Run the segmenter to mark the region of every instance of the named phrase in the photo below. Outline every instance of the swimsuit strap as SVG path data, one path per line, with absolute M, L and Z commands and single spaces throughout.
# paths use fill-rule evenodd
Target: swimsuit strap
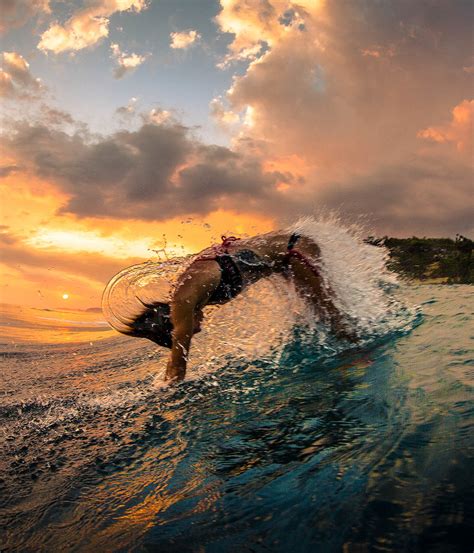
M 217 260 L 217 257 L 221 256 L 224 254 L 229 254 L 229 247 L 236 241 L 241 239 L 233 236 L 227 237 L 224 235 L 221 236 L 222 243 L 220 244 L 211 246 L 209 249 L 212 253 L 204 254 L 200 254 L 194 261 L 209 260 Z
M 284 262 L 288 267 L 291 258 L 297 258 L 309 269 L 317 276 L 320 277 L 320 273 L 313 263 L 309 260 L 307 256 L 296 249 L 294 247 L 299 239 L 300 239 L 301 235 L 297 233 L 294 233 L 290 236 L 287 248 L 287 252 L 284 258 Z
M 240 240 L 241 239 L 234 236 L 225 237 L 227 236 L 223 235 L 221 237 L 222 243 L 220 247 L 223 248 L 225 253 L 228 253 L 228 248 L 236 241 Z
M 293 233 L 290 237 L 288 243 L 287 250 L 290 251 L 293 249 L 296 243 L 299 239 L 301 236 L 301 235 L 297 233 Z

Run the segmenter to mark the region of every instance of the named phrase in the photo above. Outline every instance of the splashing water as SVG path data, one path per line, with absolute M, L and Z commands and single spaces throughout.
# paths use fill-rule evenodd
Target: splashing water
M 210 306 L 205 309 L 205 319 L 202 332 L 193 338 L 188 377 L 197 377 L 216 369 L 220 364 L 214 352 L 219 351 L 219 357 L 225 365 L 225 360 L 238 358 L 250 362 L 256 359 L 270 359 L 278 357 L 287 346 L 296 329 L 301 343 L 322 353 L 325 347 L 331 354 L 348 348 L 348 344 L 331 336 L 326 326 L 320 323 L 318 314 L 297 294 L 293 285 L 281 277 L 276 275 L 257 282 L 231 302 L 218 308 Z M 387 250 L 364 243 L 362 228 L 344 226 L 335 215 L 316 219 L 309 217 L 301 219 L 287 230 L 288 234 L 297 232 L 310 238 L 320 246 L 322 277 L 335 293 L 334 304 L 360 335 L 359 348 L 388 334 L 409 328 L 415 318 L 415 310 L 406 307 L 389 292 L 398 286 L 396 276 L 386 269 Z M 169 302 L 179 276 L 197 256 L 192 256 L 157 263 L 149 262 L 127 268 L 114 277 L 107 286 L 103 298 L 103 309 L 105 317 L 116 330 L 127 333 L 133 320 L 156 302 Z
M 387 322 L 387 313 L 394 316 L 400 304 L 393 306 L 385 291 L 389 285 L 393 286 L 397 284 L 396 275 L 386 270 L 387 250 L 367 244 L 363 241 L 363 228 L 355 225 L 348 227 L 344 226 L 336 216 L 330 216 L 317 220 L 309 217 L 302 219 L 290 228 L 291 232 L 298 232 L 307 236 L 319 245 L 321 252 L 323 277 L 335 292 L 335 303 L 342 312 L 350 316 L 362 332 L 383 333 L 390 329 L 390 326 L 380 326 Z

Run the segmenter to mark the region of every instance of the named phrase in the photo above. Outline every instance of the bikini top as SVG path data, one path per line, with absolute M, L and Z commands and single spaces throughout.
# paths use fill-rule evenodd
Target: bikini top
M 253 251 L 248 249 L 240 250 L 234 253 L 229 253 L 229 246 L 238 239 L 234 237 L 228 237 L 222 236 L 222 244 L 216 248 L 216 254 L 212 257 L 204 257 L 200 259 L 213 259 L 219 264 L 221 271 L 221 278 L 218 286 L 213 292 L 209 300 L 209 304 L 219 304 L 224 303 L 237 296 L 248 282 L 252 282 L 261 271 L 272 269 L 273 264 L 266 261 Z M 298 234 L 294 233 L 290 238 L 288 244 L 288 253 L 292 251 L 294 246 L 299 238 Z

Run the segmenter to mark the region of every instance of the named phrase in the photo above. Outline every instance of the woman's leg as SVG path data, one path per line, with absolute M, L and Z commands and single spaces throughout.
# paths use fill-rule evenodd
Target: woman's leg
M 323 322 L 329 325 L 335 334 L 342 337 L 352 339 L 351 333 L 346 327 L 339 311 L 334 304 L 334 293 L 329 283 L 325 283 L 321 273 L 320 264 L 320 250 L 316 243 L 303 236 L 298 241 L 290 258 L 289 264 L 296 287 L 299 293 L 312 303 L 320 315 Z

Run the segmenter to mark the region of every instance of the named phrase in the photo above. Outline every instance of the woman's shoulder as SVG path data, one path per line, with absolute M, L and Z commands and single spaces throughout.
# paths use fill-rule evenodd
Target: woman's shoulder
M 260 235 L 258 235 L 242 241 L 241 245 L 252 248 L 259 249 L 264 248 L 264 249 L 277 247 L 278 248 L 286 247 L 288 243 L 290 235 L 287 231 L 278 230 L 267 233 Z

